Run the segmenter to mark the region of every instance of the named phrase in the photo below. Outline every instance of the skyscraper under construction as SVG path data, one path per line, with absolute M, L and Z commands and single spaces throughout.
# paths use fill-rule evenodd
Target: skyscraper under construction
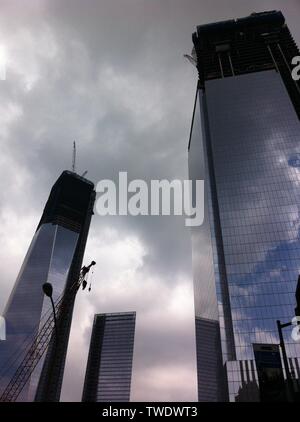
M 64 171 L 53 186 L 50 195 L 26 256 L 3 314 L 6 320 L 7 340 L 0 343 L 0 394 L 5 389 L 8 383 L 20 366 L 25 352 L 42 324 L 42 316 L 49 311 L 50 303 L 43 293 L 42 287 L 45 282 L 51 283 L 53 287 L 53 298 L 55 302 L 60 296 L 64 302 L 64 291 L 71 291 L 69 287 L 78 281 L 92 214 L 95 195 L 93 183 L 71 171 Z M 54 348 L 54 341 L 51 342 L 45 355 L 39 362 L 26 384 L 17 398 L 18 401 L 59 401 L 74 303 L 76 291 L 68 297 L 68 303 L 63 302 L 64 310 L 63 319 L 58 321 L 59 329 Z

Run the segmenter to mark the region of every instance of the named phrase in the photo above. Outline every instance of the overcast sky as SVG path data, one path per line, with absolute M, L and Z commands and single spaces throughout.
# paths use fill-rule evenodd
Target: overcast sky
M 61 172 L 71 167 L 73 139 L 77 142 L 77 167 L 79 174 L 88 169 L 88 178 L 96 183 L 102 179 L 117 179 L 119 171 L 127 171 L 129 179 L 187 179 L 187 148 L 197 76 L 196 69 L 182 57 L 192 49 L 191 36 L 197 25 L 214 21 L 245 16 L 254 11 L 282 9 L 296 42 L 300 45 L 300 0 L 269 1 L 223 0 L 25 0 L 0 0 L 0 61 L 4 56 L 7 63 L 6 81 L 0 81 L 0 128 L 1 151 L 0 160 L 0 235 L 2 246 L 0 250 L 0 310 L 5 304 L 38 222 L 51 187 Z M 62 401 L 80 400 L 92 322 L 94 313 L 137 310 L 137 319 L 132 390 L 132 400 L 196 400 L 196 375 L 191 253 L 190 234 L 181 217 L 100 217 L 95 213 L 91 226 L 85 261 L 96 260 L 92 292 L 78 295 L 75 310 L 62 395 Z

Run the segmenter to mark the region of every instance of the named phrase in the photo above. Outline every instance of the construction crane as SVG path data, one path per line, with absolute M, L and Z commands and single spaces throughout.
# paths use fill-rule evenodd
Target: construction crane
M 84 290 L 87 284 L 86 277 L 90 270 L 97 262 L 93 261 L 87 266 L 83 266 L 81 269 L 78 281 L 76 282 L 55 301 L 54 306 L 54 312 L 50 314 L 35 336 L 27 349 L 23 358 L 17 369 L 4 390 L 1 394 L 0 398 L 0 402 L 12 402 L 16 401 L 25 386 L 29 380 L 31 375 L 46 351 L 54 334 L 56 315 L 58 320 L 62 317 L 63 310 L 62 305 L 66 295 L 72 296 L 76 294 L 80 287 Z
M 197 67 L 197 55 L 195 49 L 195 48 L 194 46 L 190 55 L 188 54 L 184 54 L 183 57 L 187 59 L 193 66 Z

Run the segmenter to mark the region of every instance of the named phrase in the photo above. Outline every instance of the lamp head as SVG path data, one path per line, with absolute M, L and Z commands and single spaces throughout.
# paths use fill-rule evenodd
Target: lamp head
M 51 298 L 53 293 L 53 289 L 52 284 L 47 282 L 48 283 L 44 283 L 42 287 L 43 291 L 45 295 Z

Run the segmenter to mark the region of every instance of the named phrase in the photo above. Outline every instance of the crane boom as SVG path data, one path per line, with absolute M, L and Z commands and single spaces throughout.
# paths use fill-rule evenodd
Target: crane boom
M 34 338 L 29 348 L 19 366 L 0 397 L 0 402 L 10 402 L 15 401 L 30 378 L 31 375 L 35 368 L 47 349 L 50 342 L 53 331 L 54 323 L 54 317 L 52 312 L 46 321 Z M 55 306 L 57 313 L 60 303 Z
M 50 313 L 50 315 L 34 337 L 20 364 L 4 390 L 0 397 L 0 402 L 12 402 L 16 401 L 21 392 L 29 380 L 31 375 L 49 346 L 51 340 L 53 335 L 55 323 L 55 318 L 54 313 Z M 82 284 L 84 285 L 86 274 L 90 271 L 91 266 L 95 265 L 95 261 L 92 261 L 90 265 L 86 267 L 82 267 L 78 281 L 71 286 L 65 294 L 69 294 L 75 291 L 75 295 Z M 58 320 L 61 316 L 63 297 L 58 298 L 55 304 L 55 310 Z

